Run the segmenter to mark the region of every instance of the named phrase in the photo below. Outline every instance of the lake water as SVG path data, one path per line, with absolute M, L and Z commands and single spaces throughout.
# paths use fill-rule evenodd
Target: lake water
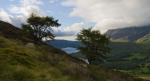
M 70 47 L 66 47 L 68 48 L 62 48 L 62 50 L 69 54 L 76 53 L 80 51 L 76 48 Z

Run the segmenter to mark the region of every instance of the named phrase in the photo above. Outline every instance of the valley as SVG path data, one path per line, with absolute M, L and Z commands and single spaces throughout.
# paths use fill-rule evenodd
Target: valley
M 26 36 L 22 34 L 21 30 L 8 23 L 0 21 L 0 73 L 0 80 L 5 81 L 111 81 L 148 81 L 136 77 L 130 76 L 129 75 L 122 72 L 112 70 L 102 66 L 90 65 L 79 59 L 75 58 L 56 48 L 52 46 L 45 43 L 39 41 L 35 41 L 29 37 Z
M 150 77 L 150 51 L 149 34 L 146 34 L 146 35 L 140 38 L 133 41 L 134 42 L 121 41 L 117 40 L 110 43 L 111 51 L 107 56 L 106 62 L 105 62 L 102 64 L 101 65 L 105 66 L 107 68 L 121 71 L 134 76 L 139 77 L 145 78 L 149 80 L 150 80 L 148 77 Z M 56 40 L 56 43 L 54 40 L 52 45 L 60 49 L 70 47 L 74 48 L 78 48 L 81 44 L 79 42 L 75 41 L 70 41 L 60 40 Z M 75 52 L 71 54 L 73 57 L 86 59 L 86 57 L 82 54 L 79 52 Z M 138 35 L 140 34 L 136 34 L 134 35 Z M 62 45 L 63 43 L 64 45 L 64 46 Z M 62 46 L 64 47 L 59 47 Z M 59 43 L 57 42 L 59 41 Z

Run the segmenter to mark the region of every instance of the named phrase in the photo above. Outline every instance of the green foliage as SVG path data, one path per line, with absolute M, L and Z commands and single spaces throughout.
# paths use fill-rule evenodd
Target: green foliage
M 98 64 L 105 59 L 106 53 L 107 55 L 110 51 L 110 49 L 108 45 L 109 44 L 109 40 L 106 36 L 101 34 L 100 32 L 95 30 L 93 31 L 90 29 L 84 29 L 80 32 L 81 33 L 77 35 L 77 40 L 79 40 L 83 45 L 83 46 L 79 48 L 81 52 L 81 53 L 85 54 L 88 59 L 88 60 L 90 63 L 91 64 Z
M 54 37 L 54 35 L 50 32 L 52 31 L 52 27 L 57 27 L 61 25 L 58 23 L 58 20 L 56 20 L 52 17 L 47 17 L 49 16 L 43 17 L 41 17 L 34 14 L 32 14 L 27 20 L 27 24 L 23 24 L 22 26 L 22 30 L 23 29 L 25 34 L 31 37 L 36 40 L 42 40 L 42 38 L 47 37 L 53 39 Z

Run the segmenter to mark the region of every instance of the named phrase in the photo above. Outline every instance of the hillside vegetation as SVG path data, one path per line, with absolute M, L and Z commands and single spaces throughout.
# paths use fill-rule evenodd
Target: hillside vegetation
M 150 48 L 150 44 L 146 43 L 147 44 L 143 43 L 137 43 L 121 42 L 112 42 L 110 45 L 111 49 L 112 49 L 110 54 L 107 56 L 106 60 L 107 61 L 102 64 L 102 65 L 106 67 L 107 68 L 122 71 L 120 72 L 124 72 L 136 77 L 144 78 L 150 80 L 150 51 L 149 52 Z M 72 54 L 72 56 L 79 58 L 85 58 L 83 59 L 87 58 L 82 54 L 80 52 Z
M 0 25 L 0 74 L 0 80 L 3 81 L 145 81 L 141 79 L 135 79 L 132 77 L 125 74 L 100 67 L 101 66 L 88 65 L 82 61 L 67 55 L 66 53 L 44 43 L 40 42 L 35 42 L 31 39 L 21 34 L 21 30 L 7 23 L 3 22 Z M 15 32 L 14 28 L 15 29 L 17 30 Z
M 135 76 L 142 77 L 150 77 L 150 50 L 149 52 L 150 48 L 150 44 L 144 44 L 124 42 L 115 42 L 111 44 L 112 51 L 110 55 L 108 57 L 107 61 L 104 65 L 110 68 L 117 69 Z M 150 81 L 150 78 L 146 78 L 149 79 Z

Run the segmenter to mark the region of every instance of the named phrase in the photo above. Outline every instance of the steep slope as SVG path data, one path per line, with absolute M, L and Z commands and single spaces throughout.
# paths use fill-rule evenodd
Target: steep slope
M 33 43 L 35 42 L 20 39 L 20 36 L 14 36 L 20 33 L 21 31 L 21 30 L 9 32 L 10 34 L 4 33 L 8 31 L 5 29 L 7 31 L 0 30 L 1 31 L 0 38 L 0 80 L 3 81 L 143 81 L 145 80 L 138 79 L 134 79 L 134 78 L 122 73 L 103 68 L 99 66 L 89 65 L 88 65 L 82 61 L 79 60 L 69 56 L 64 52 L 48 45 L 43 43 Z M 10 30 L 14 29 L 13 26 L 8 26 L 6 22 L 5 24 Z M 29 39 L 27 38 L 24 36 L 25 39 Z M 2 28 L 1 25 L 0 28 Z
M 146 35 L 150 33 L 150 26 L 144 26 L 142 27 L 132 27 L 119 29 L 115 29 L 107 31 L 106 34 L 107 35 L 113 40 L 122 41 L 135 41 L 140 38 L 145 36 Z
M 21 30 L 18 28 L 17 28 L 14 26 L 6 22 L 2 21 L 0 21 L 0 28 L 1 32 L 0 30 L 1 34 L 6 35 L 12 36 L 17 35 L 18 32 L 19 34 Z M 14 35 L 11 35 L 12 34 Z
M 2 21 L 0 21 L 0 35 L 2 35 L 7 38 L 11 38 L 14 39 L 14 38 L 24 41 L 29 41 L 27 42 L 32 41 L 32 42 L 34 41 L 30 38 L 32 37 L 26 37 L 23 33 L 23 31 L 16 27 L 6 22 Z M 34 42 L 36 42 L 35 40 Z

